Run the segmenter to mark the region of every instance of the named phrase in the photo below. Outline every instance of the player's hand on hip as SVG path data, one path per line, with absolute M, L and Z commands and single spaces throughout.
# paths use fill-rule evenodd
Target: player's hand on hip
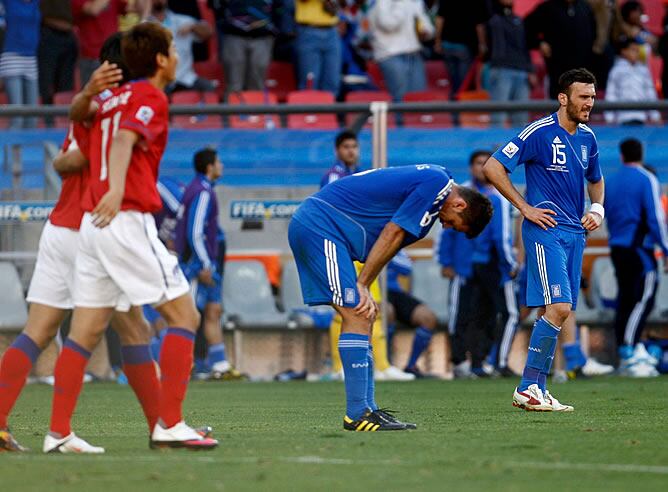
M 360 301 L 354 310 L 357 315 L 363 316 L 371 320 L 374 320 L 379 310 L 378 306 L 374 300 L 368 288 L 364 285 L 358 282 L 357 287 L 360 297 Z
M 115 64 L 105 61 L 94 71 L 84 89 L 87 94 L 91 97 L 96 96 L 105 90 L 113 88 L 118 86 L 123 77 L 122 69 Z
M 546 231 L 550 227 L 556 227 L 557 223 L 553 216 L 557 216 L 556 212 L 550 209 L 546 209 L 527 206 L 525 210 L 520 210 L 525 219 L 537 225 Z
M 93 225 L 99 228 L 103 228 L 109 225 L 110 223 L 120 210 L 123 194 L 114 190 L 109 190 L 102 197 L 95 208 L 92 213 L 93 219 Z
M 593 231 L 599 228 L 603 220 L 602 216 L 595 212 L 588 212 L 582 217 L 581 222 L 584 228 L 588 231 Z
M 456 275 L 456 273 L 453 267 L 449 266 L 444 266 L 446 267 L 442 267 L 441 273 L 442 277 L 448 278 L 449 279 L 453 279 Z

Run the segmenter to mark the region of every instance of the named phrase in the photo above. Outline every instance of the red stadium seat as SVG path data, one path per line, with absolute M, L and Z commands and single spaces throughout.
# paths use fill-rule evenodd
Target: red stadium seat
M 451 127 L 453 124 L 452 114 L 440 112 L 435 113 L 423 112 L 418 113 L 404 113 L 403 118 L 403 124 L 407 127 Z M 449 100 L 448 93 L 441 91 L 421 91 L 417 92 L 411 92 L 404 94 L 403 102 L 422 102 L 445 101 Z
M 425 67 L 426 65 L 427 87 L 429 91 L 443 91 L 448 92 L 450 89 L 450 80 L 444 62 L 440 60 L 431 60 L 426 62 Z
M 649 65 L 652 76 L 657 93 L 659 97 L 662 97 L 663 92 L 662 83 L 663 59 L 659 56 L 651 56 Z
M 490 119 L 489 113 L 471 112 L 462 112 L 459 116 L 460 127 L 479 128 L 485 128 L 489 127 Z M 470 91 L 460 91 L 457 96 L 457 100 L 462 101 L 485 101 L 490 99 L 489 93 L 484 90 L 472 90 Z
M 222 128 L 222 121 L 220 115 L 180 115 L 172 117 L 172 123 L 174 127 L 183 128 Z M 216 104 L 219 102 L 218 95 L 214 92 L 184 91 L 177 91 L 170 95 L 171 104 L 176 105 L 201 105 Z
M 74 96 L 76 93 L 73 91 L 63 91 L 63 92 L 54 93 L 53 102 L 54 105 L 70 105 Z M 57 117 L 54 120 L 55 127 L 60 128 L 68 128 L 70 122 L 69 118 L 65 116 Z
M 520 17 L 524 18 L 529 13 L 534 10 L 537 5 L 544 0 L 515 0 L 513 5 L 513 9 L 516 14 Z
M 383 76 L 379 66 L 373 62 L 367 62 L 367 72 L 369 76 L 373 82 L 380 90 L 385 91 L 387 90 Z
M 285 102 L 288 93 L 297 89 L 294 67 L 293 64 L 286 62 L 272 62 L 268 68 L 265 83 L 266 89 L 276 95 L 278 102 Z
M 225 80 L 222 65 L 216 61 L 212 61 L 195 62 L 193 66 L 195 72 L 201 77 L 206 79 L 218 81 L 219 85 L 217 89 L 218 94 L 222 97 L 225 87 Z
M 339 126 L 335 114 L 317 113 L 319 114 L 292 114 L 288 115 L 288 128 L 297 129 L 337 129 Z M 294 91 L 289 93 L 287 97 L 287 104 L 333 104 L 335 101 L 333 94 L 325 91 L 304 90 L 306 91 Z
M 251 129 L 275 128 L 279 126 L 276 115 L 251 115 L 246 114 L 242 115 L 235 115 L 230 117 L 230 128 Z M 275 95 L 269 92 L 263 91 L 243 91 L 229 94 L 227 103 L 231 105 L 274 105 L 278 103 Z
M 369 103 L 377 101 L 387 102 L 391 102 L 391 97 L 389 93 L 385 91 L 354 91 L 346 94 L 345 98 L 345 102 L 354 103 Z M 346 126 L 350 127 L 358 117 L 360 113 L 350 113 L 346 115 Z M 388 114 L 388 127 L 395 127 L 396 123 L 394 114 Z M 371 126 L 371 117 L 369 117 L 365 126 Z

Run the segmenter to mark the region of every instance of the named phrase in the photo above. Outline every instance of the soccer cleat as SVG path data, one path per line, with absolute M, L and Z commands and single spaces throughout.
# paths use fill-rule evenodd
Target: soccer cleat
M 619 369 L 619 375 L 634 378 L 644 378 L 659 377 L 659 372 L 655 367 L 644 361 L 640 361 L 629 364 L 627 363 L 621 365 Z
M 394 415 L 394 411 L 387 409 L 379 409 L 375 412 L 387 421 L 393 423 L 404 425 L 407 430 L 413 430 L 417 429 L 417 425 L 414 423 L 403 422 L 397 419 Z
M 553 410 L 552 405 L 545 400 L 543 393 L 540 389 L 537 384 L 532 384 L 525 391 L 520 391 L 516 388 L 513 395 L 513 400 L 512 402 L 513 406 L 520 408 L 527 411 L 535 411 L 544 412 Z
M 28 449 L 20 445 L 12 435 L 8 428 L 0 431 L 0 452 L 24 452 L 28 451 Z
M 585 374 L 583 370 L 584 365 L 583 367 L 579 367 L 568 371 L 565 371 L 565 373 L 567 380 L 576 380 L 589 379 L 590 377 L 586 374 Z
M 574 407 L 570 405 L 566 405 L 561 403 L 554 397 L 550 394 L 548 390 L 544 390 L 544 401 L 551 406 L 551 411 L 558 412 L 570 412 L 574 411 Z
M 376 381 L 411 381 L 416 379 L 415 375 L 410 373 L 405 372 L 398 368 L 394 366 L 390 366 L 383 371 L 376 370 L 374 376 Z
M 185 422 L 181 421 L 170 428 L 166 429 L 159 424 L 157 424 L 151 437 L 150 446 L 151 449 L 165 448 L 185 448 L 193 450 L 209 450 L 214 448 L 218 445 L 218 441 L 212 438 L 203 436 L 196 430 L 188 426 Z
M 72 432 L 68 436 L 59 439 L 47 434 L 44 439 L 43 450 L 44 453 L 62 453 L 66 454 L 70 453 L 79 454 L 101 454 L 105 453 L 105 448 L 94 446 L 82 439 L 78 437 Z
M 210 373 L 208 379 L 213 380 L 231 381 L 240 380 L 246 380 L 247 376 L 243 374 L 238 371 L 227 361 L 222 361 L 213 365 Z
M 470 361 L 466 360 L 454 366 L 454 377 L 457 379 L 470 379 L 472 375 Z
M 521 376 L 517 374 L 508 367 L 507 366 L 503 366 L 498 369 L 498 370 L 500 377 L 507 378 L 513 377 L 513 378 Z
M 423 372 L 416 366 L 412 367 L 406 367 L 404 370 L 405 373 L 413 374 L 414 375 L 416 379 L 437 379 L 437 376 L 427 373 Z
M 205 438 L 209 438 L 213 436 L 213 428 L 210 426 L 203 426 L 195 428 L 195 430 L 201 437 Z
M 406 430 L 407 428 L 403 423 L 391 422 L 385 418 L 377 411 L 370 411 L 370 410 L 357 420 L 353 420 L 345 415 L 343 425 L 344 430 L 359 432 L 394 431 L 395 430 Z
M 607 375 L 614 373 L 614 367 L 611 365 L 603 364 L 599 362 L 595 359 L 590 357 L 582 368 L 581 367 L 582 374 L 589 377 Z

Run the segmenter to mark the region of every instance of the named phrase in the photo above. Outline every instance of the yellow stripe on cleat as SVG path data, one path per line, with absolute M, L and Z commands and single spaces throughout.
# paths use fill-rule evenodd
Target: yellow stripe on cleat
M 368 422 L 365 420 L 364 420 L 360 422 L 356 428 L 357 431 L 364 431 L 364 428 Z
M 373 432 L 377 431 L 377 430 L 380 426 L 380 424 L 374 424 L 374 427 L 370 430 Z

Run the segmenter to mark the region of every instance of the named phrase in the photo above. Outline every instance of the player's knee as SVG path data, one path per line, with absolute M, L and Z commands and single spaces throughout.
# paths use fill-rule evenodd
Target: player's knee
M 432 331 L 436 329 L 438 322 L 436 315 L 430 310 L 429 310 L 424 314 L 423 318 L 421 326 L 422 326 Z
M 546 307 L 545 315 L 549 321 L 555 324 L 560 327 L 562 326 L 570 314 L 571 310 L 571 304 L 567 303 L 556 303 Z
M 372 326 L 375 320 L 375 316 L 371 319 L 365 316 L 357 314 L 353 308 L 344 308 L 338 307 L 337 310 L 340 314 L 342 318 L 342 332 L 363 334 L 370 335 Z

